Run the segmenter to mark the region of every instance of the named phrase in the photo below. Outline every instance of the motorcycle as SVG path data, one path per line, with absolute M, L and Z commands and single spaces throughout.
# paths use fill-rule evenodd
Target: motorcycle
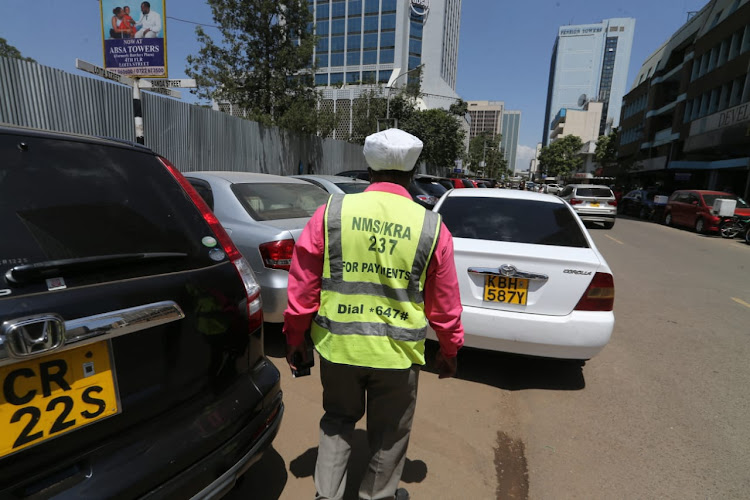
M 734 215 L 729 217 L 721 217 L 718 226 L 721 236 L 728 239 L 732 239 L 741 235 L 745 237 L 746 243 L 748 236 L 748 227 L 750 227 L 750 218 Z

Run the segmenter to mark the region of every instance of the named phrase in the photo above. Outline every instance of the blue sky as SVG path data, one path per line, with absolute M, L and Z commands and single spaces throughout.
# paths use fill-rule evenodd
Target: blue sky
M 508 109 L 520 109 L 522 113 L 518 168 L 527 168 L 529 154 L 541 139 L 551 51 L 559 25 L 594 23 L 610 17 L 633 17 L 637 21 L 628 78 L 628 89 L 643 60 L 686 21 L 688 11 L 697 11 L 706 4 L 706 0 L 463 0 L 462 12 L 457 91 L 466 100 L 502 100 Z M 98 65 L 102 64 L 101 32 L 99 2 L 95 0 L 3 0 L 4 14 L 0 35 L 28 56 L 43 64 L 75 72 L 75 59 L 79 58 Z M 198 50 L 194 26 L 171 18 L 212 24 L 210 9 L 204 0 L 167 0 L 167 25 L 169 78 L 185 78 L 185 56 Z M 139 13 L 140 0 L 123 0 L 122 5 L 130 5 L 135 14 Z M 210 34 L 217 30 L 207 29 Z

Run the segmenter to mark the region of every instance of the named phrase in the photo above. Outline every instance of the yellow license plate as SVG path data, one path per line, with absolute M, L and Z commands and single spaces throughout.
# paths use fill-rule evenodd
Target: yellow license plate
M 594 207 L 598 207 L 601 205 L 597 202 L 593 202 L 589 204 L 589 206 Z
M 0 438 L 0 458 L 66 433 L 118 413 L 119 409 L 117 393 L 109 349 L 109 343 L 104 341 L 26 361 L 0 367 Z
M 486 275 L 484 289 L 484 301 L 526 305 L 528 294 L 528 279 L 503 277 L 499 276 Z

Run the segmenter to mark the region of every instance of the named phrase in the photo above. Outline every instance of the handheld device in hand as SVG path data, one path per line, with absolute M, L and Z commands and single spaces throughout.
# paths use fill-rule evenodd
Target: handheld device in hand
M 306 346 L 307 362 L 303 361 L 303 357 L 299 353 L 295 353 L 293 360 L 294 364 L 297 368 L 297 370 L 292 370 L 292 374 L 294 378 L 305 376 L 312 374 L 310 368 L 314 366 L 314 358 L 312 345 L 306 342 Z

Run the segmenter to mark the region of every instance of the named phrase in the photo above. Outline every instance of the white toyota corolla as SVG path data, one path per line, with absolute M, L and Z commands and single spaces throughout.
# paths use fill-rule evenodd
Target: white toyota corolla
M 454 237 L 455 259 L 462 304 L 466 346 L 535 356 L 586 360 L 599 353 L 609 340 L 614 326 L 614 282 L 610 268 L 596 247 L 586 228 L 567 203 L 555 196 L 515 190 L 477 189 L 461 189 L 447 192 L 435 207 Z M 434 332 L 429 331 L 429 338 L 436 339 Z

